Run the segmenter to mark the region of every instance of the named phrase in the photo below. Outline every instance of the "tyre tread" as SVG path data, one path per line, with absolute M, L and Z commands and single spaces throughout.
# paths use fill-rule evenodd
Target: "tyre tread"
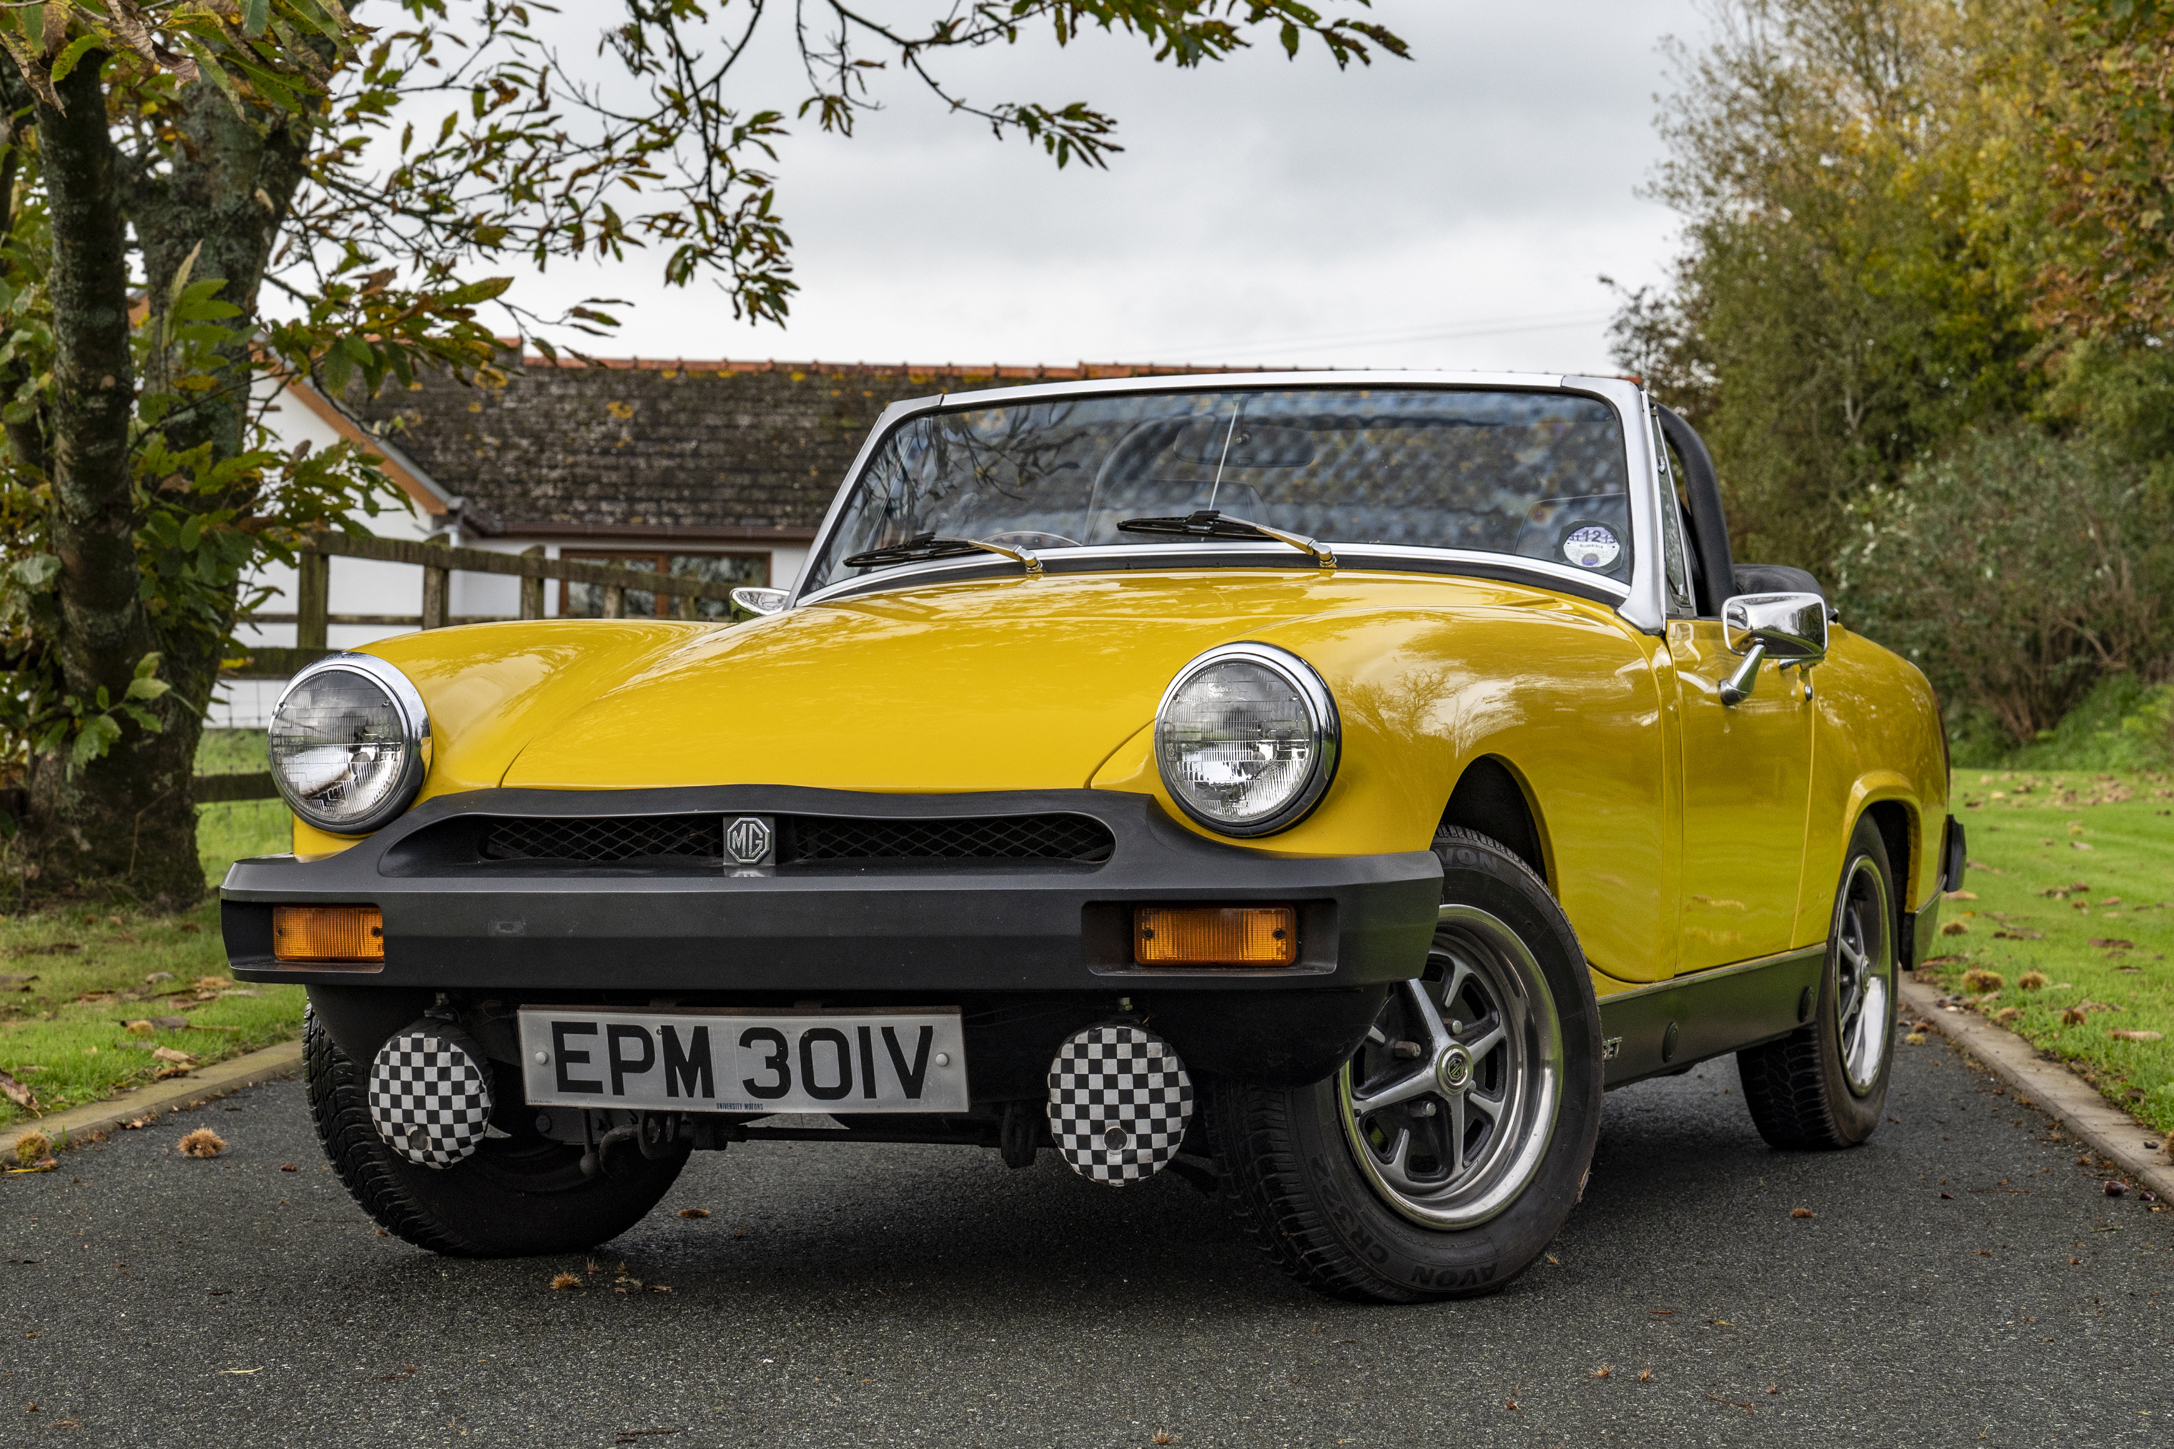
M 1241 1234 L 1300 1285 L 1322 1294 L 1352 1301 L 1414 1303 L 1436 1296 L 1413 1291 L 1372 1272 L 1335 1237 L 1306 1185 L 1291 1145 L 1291 1097 L 1288 1093 L 1218 1079 L 1210 1083 L 1207 1101 L 1212 1140 L 1224 1146 L 1217 1155 L 1221 1194 L 1236 1219 Z M 1462 827 L 1442 827 L 1431 846 L 1448 864 L 1447 850 L 1456 845 L 1478 846 L 1523 874 L 1541 895 L 1552 901 L 1554 893 L 1526 863 L 1492 838 Z
M 414 1245 L 442 1255 L 466 1257 L 487 1256 L 479 1247 L 464 1240 L 409 1198 L 387 1159 L 388 1153 L 370 1117 L 360 1069 L 335 1044 L 311 1011 L 306 1010 L 304 1029 L 306 1085 L 311 1114 L 320 1142 L 339 1180 L 362 1209 L 386 1231 Z

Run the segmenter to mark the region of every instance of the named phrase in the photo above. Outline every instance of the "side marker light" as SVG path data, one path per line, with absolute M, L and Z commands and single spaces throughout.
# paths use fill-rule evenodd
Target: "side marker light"
M 1241 966 L 1290 966 L 1297 961 L 1297 928 L 1294 908 L 1282 905 L 1233 907 L 1138 907 L 1135 912 L 1135 962 L 1143 966 L 1200 965 Z

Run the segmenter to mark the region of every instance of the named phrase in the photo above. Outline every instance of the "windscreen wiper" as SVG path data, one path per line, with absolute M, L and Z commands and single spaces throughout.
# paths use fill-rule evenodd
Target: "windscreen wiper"
M 1147 517 L 1124 520 L 1117 525 L 1120 531 L 1166 535 L 1195 539 L 1230 539 L 1280 542 L 1307 553 L 1323 568 L 1336 568 L 1336 560 L 1329 548 L 1308 537 L 1287 532 L 1212 510 L 1201 510 L 1184 517 Z
M 1021 562 L 1028 577 L 1037 577 L 1043 572 L 1040 560 L 1033 553 L 990 542 L 959 538 L 941 537 L 932 532 L 925 532 L 903 542 L 858 553 L 844 558 L 843 565 L 849 567 L 874 567 L 965 556 L 978 552 L 991 553 Z

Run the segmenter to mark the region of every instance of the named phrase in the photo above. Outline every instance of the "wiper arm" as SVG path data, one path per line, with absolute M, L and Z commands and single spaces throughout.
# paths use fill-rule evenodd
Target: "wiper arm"
M 960 538 L 941 537 L 928 531 L 903 542 L 854 554 L 842 560 L 845 567 L 872 567 L 966 556 L 978 552 L 991 553 L 1012 559 L 1022 564 L 1028 577 L 1039 577 L 1043 570 L 1038 557 L 1032 553 L 996 543 Z
M 1212 510 L 1201 510 L 1184 517 L 1147 517 L 1124 520 L 1117 525 L 1120 531 L 1166 535 L 1204 540 L 1217 538 L 1273 541 L 1283 543 L 1308 554 L 1323 568 L 1334 569 L 1338 563 L 1329 548 L 1308 537 L 1287 532 Z

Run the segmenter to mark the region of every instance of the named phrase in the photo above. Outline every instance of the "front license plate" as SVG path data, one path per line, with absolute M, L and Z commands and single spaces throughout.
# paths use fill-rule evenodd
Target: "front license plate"
M 960 1016 L 956 1010 L 844 1010 L 779 1014 L 732 1010 L 631 1011 L 527 1006 L 518 1012 L 526 1093 L 529 1104 L 688 1111 L 753 1112 L 965 1112 L 968 1092 Z

